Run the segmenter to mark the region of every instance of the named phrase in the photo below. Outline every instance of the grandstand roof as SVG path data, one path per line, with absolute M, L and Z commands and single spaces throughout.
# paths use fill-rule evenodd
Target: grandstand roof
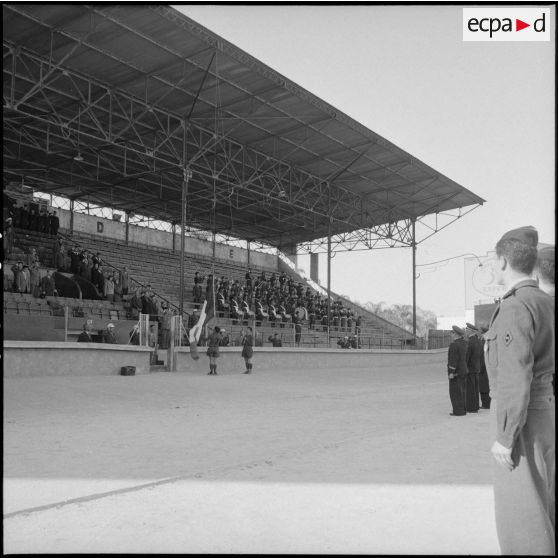
M 484 200 L 174 9 L 164 5 L 16 3 L 3 5 L 4 93 L 4 178 L 29 184 L 40 190 L 68 196 L 180 224 L 185 167 L 191 170 L 186 199 L 186 224 L 280 247 L 309 242 L 329 235 L 340 235 L 481 204 Z

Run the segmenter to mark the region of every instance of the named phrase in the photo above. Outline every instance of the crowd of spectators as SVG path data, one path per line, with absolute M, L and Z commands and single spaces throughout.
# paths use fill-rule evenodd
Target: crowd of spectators
M 39 210 L 37 204 L 24 203 L 20 205 L 15 205 L 12 212 L 13 226 L 17 228 L 41 232 L 46 234 L 57 235 L 59 227 L 59 218 L 56 211 L 48 211 L 43 207 Z
M 129 272 L 125 266 L 120 271 L 102 261 L 99 251 L 95 254 L 87 250 L 76 247 L 71 248 L 66 252 L 62 238 L 58 238 L 55 243 L 54 252 L 57 269 L 62 272 L 68 271 L 89 281 L 95 286 L 102 298 L 110 302 L 121 302 L 124 296 L 128 294 L 130 279 Z M 66 253 L 69 260 L 69 265 L 67 261 Z

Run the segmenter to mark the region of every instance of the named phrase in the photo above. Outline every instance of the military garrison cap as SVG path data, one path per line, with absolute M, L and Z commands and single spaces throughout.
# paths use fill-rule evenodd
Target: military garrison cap
M 457 333 L 459 335 L 463 336 L 464 334 L 464 333 L 463 329 L 455 325 L 453 325 L 452 328 L 453 332 Z
M 536 248 L 538 241 L 538 233 L 536 229 L 532 226 L 526 226 L 508 231 L 501 237 L 500 242 L 507 240 L 514 240 L 529 244 Z
M 477 327 L 474 325 L 468 322 L 467 321 L 466 326 L 467 328 L 474 331 L 479 331 Z

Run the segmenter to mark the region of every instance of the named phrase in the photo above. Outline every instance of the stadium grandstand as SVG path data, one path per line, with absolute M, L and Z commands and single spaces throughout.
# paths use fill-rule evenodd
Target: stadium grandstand
M 404 330 L 331 291 L 331 256 L 338 251 L 408 247 L 414 255 L 418 244 L 483 204 L 484 200 L 174 9 L 165 5 L 41 4 L 3 4 L 4 94 L 3 142 L 4 206 L 4 339 L 14 341 L 74 342 L 88 319 L 96 340 L 102 340 L 108 322 L 115 325 L 118 344 L 129 345 L 134 325 L 140 325 L 141 345 L 149 345 L 149 325 L 155 325 L 159 345 L 169 350 L 189 343 L 187 331 L 194 325 L 205 300 L 214 310 L 210 325 L 225 328 L 230 346 L 238 345 L 242 328 L 254 326 L 256 346 L 269 346 L 275 333 L 285 347 L 332 349 L 340 348 L 405 350 L 427 348 L 414 331 Z M 327 253 L 327 286 L 318 284 L 318 253 Z M 296 269 L 297 254 L 311 254 L 310 278 Z M 151 368 L 171 365 L 173 357 L 160 351 Z M 163 341 L 169 315 L 173 317 L 170 344 Z

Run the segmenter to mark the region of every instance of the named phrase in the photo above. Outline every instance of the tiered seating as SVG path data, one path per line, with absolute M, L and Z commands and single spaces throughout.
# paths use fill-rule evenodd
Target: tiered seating
M 34 297 L 28 293 L 14 293 L 9 290 L 4 290 L 4 312 L 10 314 L 28 315 L 32 316 L 41 315 L 64 315 L 63 307 L 68 306 L 71 315 L 76 317 L 89 316 L 95 317 L 105 320 L 127 319 L 126 311 L 122 302 L 118 303 L 101 300 L 90 300 L 59 296 L 49 296 L 43 299 Z M 36 248 L 42 268 L 46 267 L 54 270 L 53 247 L 57 237 L 35 231 L 20 229 L 16 229 L 17 238 L 14 252 L 5 264 L 5 275 L 11 276 L 11 266 L 19 260 L 24 260 L 32 247 Z M 11 289 L 11 284 L 9 280 L 8 284 Z
M 17 252 L 10 258 L 11 260 L 24 259 L 32 247 L 36 248 L 42 266 L 54 269 L 54 245 L 56 237 L 51 235 L 34 231 L 23 229 L 15 229 L 16 237 L 16 244 Z
M 46 299 L 35 299 L 29 294 L 24 294 L 8 292 L 4 292 L 4 312 L 8 314 L 37 315 L 52 315 L 52 311 Z
M 82 247 L 93 253 L 99 252 L 103 260 L 120 270 L 126 266 L 131 277 L 130 297 L 136 285 L 149 285 L 156 294 L 168 300 L 177 308 L 179 303 L 180 267 L 180 253 L 168 249 L 131 244 L 125 245 L 87 233 L 75 232 L 72 239 Z M 184 286 L 185 284 L 184 307 L 189 314 L 194 308 L 192 291 L 194 272 L 199 271 L 203 276 L 213 273 L 216 278 L 223 276 L 244 284 L 246 265 L 198 255 L 188 254 L 185 266 Z M 412 340 L 412 334 L 343 298 L 334 295 L 334 299 L 340 298 L 345 306 L 363 317 L 360 333 L 360 338 L 366 339 L 367 346 L 400 346 L 408 340 Z M 316 322 L 315 328 L 310 331 L 305 323 L 302 331 L 304 339 L 313 335 L 319 344 L 326 336 L 327 328 Z M 230 314 L 224 313 L 219 322 L 225 328 L 249 323 L 245 320 L 240 323 L 230 320 Z M 331 337 L 347 335 L 354 331 L 354 324 L 350 330 L 339 326 L 330 328 Z M 257 276 L 264 270 L 269 274 L 279 270 L 251 265 L 252 275 Z M 307 281 L 294 273 L 288 272 L 297 281 L 307 286 Z M 265 316 L 262 322 L 265 327 L 272 325 Z M 205 294 L 205 283 L 202 288 Z

